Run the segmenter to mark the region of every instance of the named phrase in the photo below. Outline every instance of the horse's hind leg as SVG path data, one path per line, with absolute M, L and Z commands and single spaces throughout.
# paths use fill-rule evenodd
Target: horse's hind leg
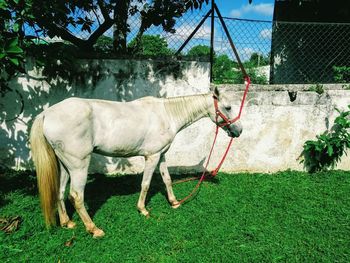
M 64 195 L 69 176 L 69 175 L 66 169 L 63 164 L 59 161 L 60 167 L 60 185 L 59 189 L 58 206 L 58 211 L 60 223 L 61 227 L 74 228 L 76 224 L 72 221 L 69 218 L 68 214 L 67 214 L 65 205 L 64 200 Z
M 162 155 L 160 162 L 159 168 L 162 178 L 167 190 L 168 198 L 169 201 L 173 208 L 177 208 L 181 205 L 180 204 L 177 200 L 174 194 L 172 186 L 172 182 L 166 163 L 164 155 Z
M 71 184 L 70 185 L 70 198 L 75 208 L 83 222 L 85 226 L 87 231 L 92 234 L 94 238 L 96 238 L 104 236 L 104 232 L 100 229 L 96 227 L 96 226 L 88 214 L 85 207 L 84 202 L 84 191 L 87 179 L 88 166 L 90 159 L 90 155 L 83 160 L 78 160 L 82 164 L 77 165 L 76 161 L 74 166 L 79 168 L 70 169 Z

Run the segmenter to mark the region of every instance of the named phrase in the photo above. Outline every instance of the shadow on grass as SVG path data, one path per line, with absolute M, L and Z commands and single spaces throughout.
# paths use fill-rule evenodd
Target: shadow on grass
M 8 202 L 4 196 L 11 192 L 20 191 L 27 195 L 37 195 L 38 192 L 36 179 L 35 172 L 31 171 L 17 171 L 6 169 L 0 169 L 0 206 L 5 206 Z
M 142 174 L 130 175 L 108 176 L 104 174 L 91 174 L 85 189 L 85 201 L 89 208 L 89 214 L 93 217 L 96 213 L 110 197 L 115 196 L 138 194 L 141 189 Z M 146 201 L 146 205 L 151 198 L 160 192 L 164 197 L 167 201 L 167 194 L 165 185 L 163 182 L 160 174 L 155 173 L 153 176 L 149 191 L 148 192 Z M 202 173 L 198 174 L 191 173 L 193 174 L 182 174 L 172 175 L 173 182 L 180 180 L 185 180 L 192 177 L 200 177 Z M 215 177 L 207 181 L 218 184 L 219 180 Z M 69 213 L 73 212 L 71 206 L 67 208 Z
M 119 196 L 137 194 L 139 193 L 141 188 L 142 174 L 132 175 L 120 175 L 112 176 L 104 174 L 90 174 L 88 177 L 88 182 L 85 189 L 85 201 L 88 207 L 89 214 L 93 217 L 109 198 L 113 196 Z M 35 172 L 33 171 L 17 171 L 0 169 L 0 207 L 8 204 L 10 202 L 5 197 L 5 195 L 11 192 L 20 191 L 26 195 L 38 196 L 37 182 Z M 150 188 L 147 197 L 146 204 L 156 194 L 161 193 L 167 201 L 166 188 L 159 173 L 155 173 L 153 176 Z M 183 174 L 175 174 L 171 176 L 173 181 L 185 180 L 192 177 L 200 177 L 202 173 L 187 173 Z M 71 216 L 75 211 L 75 210 L 68 200 L 66 200 L 67 213 Z M 209 181 L 218 185 L 219 180 L 216 178 L 213 178 Z M 66 193 L 69 193 L 69 186 L 67 186 Z

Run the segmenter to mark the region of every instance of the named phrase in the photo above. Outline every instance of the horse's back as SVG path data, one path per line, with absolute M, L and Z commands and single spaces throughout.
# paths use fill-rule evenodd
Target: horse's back
M 92 115 L 92 109 L 91 105 L 88 100 L 79 98 L 72 97 L 64 100 L 52 106 L 44 111 L 45 118 L 45 122 L 55 122 L 58 124 L 60 123 L 65 126 L 71 122 L 77 122 L 80 124 L 79 120 L 84 119 L 90 119 Z
M 73 145 L 75 149 L 85 148 L 84 152 L 95 151 L 104 155 L 117 156 L 128 156 L 143 155 L 146 153 L 158 151 L 173 139 L 174 135 L 171 131 L 161 99 L 148 97 L 128 102 L 116 102 L 104 100 L 74 98 L 70 98 L 54 105 L 44 112 L 45 117 L 44 124 L 44 134 L 50 142 L 58 141 Z M 162 134 L 161 139 L 159 134 Z

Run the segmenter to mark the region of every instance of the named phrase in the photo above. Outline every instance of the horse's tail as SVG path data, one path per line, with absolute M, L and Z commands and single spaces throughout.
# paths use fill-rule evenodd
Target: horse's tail
M 46 225 L 49 227 L 56 224 L 56 220 L 55 215 L 57 205 L 58 197 L 58 184 L 59 180 L 58 167 L 57 159 L 53 149 L 44 136 L 43 129 L 44 115 L 40 114 L 34 121 L 31 129 L 30 136 L 30 141 L 32 156 L 36 169 L 38 186 L 41 202 L 42 209 Z

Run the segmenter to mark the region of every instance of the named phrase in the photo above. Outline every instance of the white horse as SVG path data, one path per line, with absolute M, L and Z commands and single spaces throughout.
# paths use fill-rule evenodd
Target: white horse
M 145 164 L 141 187 L 141 191 L 137 207 L 142 215 L 150 216 L 145 206 L 145 201 L 153 173 L 158 164 L 161 175 L 167 190 L 168 200 L 174 209 L 180 206 L 173 192 L 171 179 L 169 174 L 164 156 L 174 139 L 177 133 L 194 122 L 204 117 L 208 117 L 227 132 L 230 137 L 238 137 L 243 130 L 239 121 L 222 126 L 224 119 L 223 114 L 231 119 L 235 113 L 231 110 L 231 99 L 229 95 L 215 89 L 214 94 L 196 95 L 164 99 L 160 98 L 147 97 L 129 102 L 117 102 L 102 100 L 75 98 L 69 98 L 50 107 L 37 116 L 32 126 L 30 136 L 31 150 L 37 173 L 38 185 L 45 222 L 49 226 L 55 224 L 55 212 L 57 207 L 61 226 L 71 228 L 75 227 L 75 223 L 68 218 L 64 202 L 64 194 L 67 182 L 70 177 L 70 188 L 69 197 L 88 231 L 95 237 L 102 237 L 105 233 L 96 226 L 86 211 L 84 204 L 84 190 L 87 180 L 88 167 L 92 152 L 108 156 L 119 157 L 144 156 Z

